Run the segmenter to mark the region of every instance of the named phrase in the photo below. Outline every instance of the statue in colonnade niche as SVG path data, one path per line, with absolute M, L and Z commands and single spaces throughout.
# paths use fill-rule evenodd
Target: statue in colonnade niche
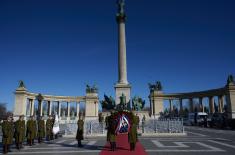
M 132 109 L 137 111 L 141 111 L 143 109 L 145 105 L 145 101 L 141 98 L 137 96 L 135 96 L 132 100 Z

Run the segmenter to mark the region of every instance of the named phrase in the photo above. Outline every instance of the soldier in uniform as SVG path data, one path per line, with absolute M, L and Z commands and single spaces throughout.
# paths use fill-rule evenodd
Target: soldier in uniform
M 3 151 L 4 154 L 7 154 L 9 151 L 11 143 L 12 145 L 13 139 L 14 126 L 12 122 L 12 118 L 9 116 L 7 117 L 6 117 L 2 124 L 2 135 L 3 133 L 2 137 Z
M 138 141 L 137 134 L 137 122 L 138 124 L 137 120 L 138 121 L 136 117 L 132 115 L 133 116 L 132 118 L 130 130 L 128 134 L 128 140 L 130 144 L 130 150 L 133 151 L 135 150 L 135 146 L 137 141 Z
M 20 119 L 15 122 L 15 140 L 17 149 L 19 150 L 24 147 L 22 145 L 22 144 L 24 140 L 25 136 L 25 126 L 24 115 L 23 115 L 18 118 Z
M 53 136 L 52 132 L 53 128 L 53 123 L 51 117 L 52 116 L 49 116 L 46 122 L 46 138 L 48 141 L 52 140 L 52 134 Z
M 111 112 L 111 116 L 109 116 L 109 120 L 107 121 L 109 121 L 109 125 L 108 129 L 109 135 L 108 140 L 109 138 L 111 150 L 114 151 L 116 150 L 116 123 L 114 119 L 114 114 L 115 113 Z
M 35 138 L 32 139 L 32 143 L 34 146 L 34 141 L 37 137 L 37 121 L 35 115 L 33 118 L 33 127 L 34 133 L 33 137 Z
M 44 137 L 45 137 L 45 123 L 43 119 L 42 118 L 41 116 L 38 122 L 38 143 L 41 143 L 42 142 Z
M 51 123 L 51 127 L 50 136 L 51 136 L 50 139 L 53 140 L 54 139 L 53 128 L 55 122 L 55 118 L 52 116 L 50 116 Z
M 28 145 L 32 146 L 35 134 L 36 131 L 34 127 L 34 122 L 33 117 L 32 115 L 28 121 L 27 122 L 27 126 L 26 124 L 27 128 L 26 134 Z
M 78 121 L 77 122 L 78 129 L 77 130 L 76 138 L 78 142 L 78 147 L 82 147 L 81 140 L 83 140 L 84 139 L 83 134 L 84 121 L 80 118 L 82 117 L 80 116 Z
M 110 129 L 109 131 L 110 120 L 111 116 L 106 116 L 105 120 L 107 132 L 107 138 L 106 139 L 108 143 L 110 140 Z

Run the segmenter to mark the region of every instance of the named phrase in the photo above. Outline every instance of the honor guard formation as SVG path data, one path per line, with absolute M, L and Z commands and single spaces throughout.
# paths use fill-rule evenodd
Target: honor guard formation
M 10 115 L 5 117 L 4 118 L 2 122 L 1 121 L 2 133 L 3 154 L 7 154 L 10 150 L 11 144 L 15 143 L 17 149 L 20 150 L 25 147 L 23 145 L 26 139 L 27 141 L 27 145 L 30 146 L 35 145 L 34 143 L 35 139 L 37 139 L 39 144 L 43 142 L 44 140 L 49 141 L 53 140 L 58 138 L 59 129 L 56 133 L 54 130 L 56 128 L 55 124 L 55 119 L 53 116 L 49 116 L 47 120 L 45 121 L 44 122 L 43 117 L 39 117 L 37 121 L 35 116 L 31 116 L 27 121 L 26 123 L 25 119 L 25 115 L 21 115 L 17 121 L 14 121 L 13 116 Z M 77 123 L 78 127 L 76 138 L 78 142 L 78 146 L 82 148 L 81 140 L 83 140 L 83 133 L 84 121 L 83 121 L 80 116 L 79 119 Z

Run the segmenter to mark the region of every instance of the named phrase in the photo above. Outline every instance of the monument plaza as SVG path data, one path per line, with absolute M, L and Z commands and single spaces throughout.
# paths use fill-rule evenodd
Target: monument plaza
M 26 146 L 26 141 L 24 148 L 18 151 L 14 146 L 9 154 L 99 154 L 103 155 L 110 154 L 148 154 L 152 155 L 159 154 L 222 154 L 234 154 L 235 150 L 235 132 L 232 128 L 235 118 L 235 82 L 233 76 L 229 74 L 226 82 L 218 88 L 211 89 L 192 92 L 178 93 L 166 93 L 161 81 L 154 81 L 148 85 L 149 89 L 148 95 L 149 109 L 144 110 L 145 102 L 140 96 L 131 97 L 134 87 L 128 80 L 128 70 L 127 63 L 128 59 L 127 55 L 126 29 L 127 15 L 124 0 L 118 0 L 116 17 L 118 42 L 117 41 L 118 78 L 116 83 L 112 86 L 115 93 L 115 97 L 104 95 L 104 99 L 101 99 L 99 90 L 97 86 L 84 85 L 84 91 L 85 95 L 69 96 L 61 96 L 30 91 L 33 89 L 25 81 L 21 80 L 14 92 L 15 100 L 13 114 L 14 119 L 17 120 L 20 116 L 24 116 L 25 122 L 30 121 L 30 118 L 43 119 L 46 125 L 46 120 L 51 116 L 58 117 L 60 131 L 59 133 L 62 137 L 47 141 L 40 144 L 36 142 L 34 146 Z M 189 114 L 195 114 L 194 119 L 196 123 L 198 113 L 205 113 L 213 118 L 214 114 L 224 116 L 229 123 L 225 129 L 217 129 L 211 128 L 206 124 L 204 127 L 200 126 L 186 126 L 185 122 Z M 108 124 L 111 123 L 107 121 L 112 116 L 118 125 L 115 129 L 117 145 L 116 152 L 109 151 L 110 144 L 105 140 L 110 133 Z M 130 136 L 131 130 L 137 124 L 137 130 L 138 140 L 134 151 L 129 151 L 129 140 L 125 137 Z M 84 120 L 83 132 L 84 140 L 82 141 L 83 147 L 77 147 L 77 140 L 74 139 L 78 133 L 78 120 Z M 167 111 L 163 108 L 165 103 L 168 103 L 167 107 L 169 107 Z M 203 119 L 204 123 L 207 123 L 208 118 Z M 207 109 L 205 101 L 209 101 Z M 132 123 L 138 119 L 138 124 Z M 174 106 L 176 101 L 179 106 Z M 83 108 L 80 104 L 84 104 Z M 140 74 L 139 76 L 145 76 Z

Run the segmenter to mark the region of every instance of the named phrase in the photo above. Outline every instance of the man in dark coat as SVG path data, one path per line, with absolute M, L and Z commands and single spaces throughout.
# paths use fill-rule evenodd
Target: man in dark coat
M 15 141 L 17 149 L 20 150 L 22 147 L 23 149 L 22 143 L 24 142 L 25 136 L 25 124 L 24 117 L 23 115 L 18 118 L 20 119 L 15 122 Z
M 77 131 L 76 138 L 78 142 L 78 147 L 82 147 L 81 140 L 83 140 L 84 139 L 83 134 L 84 122 L 81 118 L 80 116 L 79 119 L 77 122 L 77 127 L 78 125 Z
M 10 146 L 13 142 L 14 126 L 12 120 L 13 119 L 9 116 L 5 118 L 4 119 L 4 120 L 2 124 L 2 135 L 3 133 L 2 137 L 3 151 L 4 154 L 7 154 L 9 152 Z
M 42 142 L 44 137 L 45 137 L 45 123 L 43 119 L 42 118 L 41 116 L 38 122 L 38 143 L 41 143 Z

